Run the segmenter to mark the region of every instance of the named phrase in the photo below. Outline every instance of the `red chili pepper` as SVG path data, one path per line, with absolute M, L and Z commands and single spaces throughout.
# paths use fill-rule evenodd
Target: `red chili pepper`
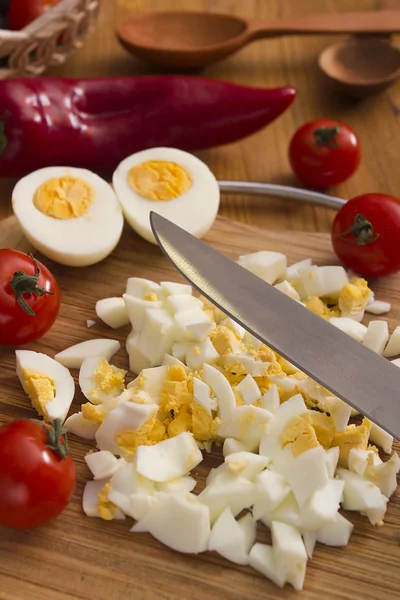
M 112 172 L 121 160 L 133 153 L 150 147 L 169 146 L 191 151 L 230 143 L 250 135 L 270 123 L 290 106 L 296 95 L 295 89 L 289 86 L 275 89 L 258 89 L 197 77 L 175 76 L 145 76 L 92 79 L 37 78 L 0 80 L 0 177 L 17 177 L 39 168 L 54 165 L 84 167 L 103 174 Z

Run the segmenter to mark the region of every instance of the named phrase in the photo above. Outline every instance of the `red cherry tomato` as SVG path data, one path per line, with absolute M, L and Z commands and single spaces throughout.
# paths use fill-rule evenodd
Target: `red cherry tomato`
M 11 0 L 7 13 L 7 19 L 8 25 L 11 30 L 20 30 L 42 15 L 48 10 L 60 2 L 60 0 Z
M 51 426 L 38 421 L 17 420 L 0 427 L 0 525 L 16 529 L 28 529 L 44 525 L 59 515 L 68 504 L 74 492 L 76 483 L 76 472 L 75 465 L 69 452 L 65 432 L 61 426 L 61 422 L 57 421 Z
M 381 194 L 364 194 L 356 197 L 346 203 L 337 214 L 334 220 L 332 228 L 332 244 L 337 255 L 345 266 L 357 273 L 369 277 L 376 277 L 389 275 L 400 270 L 400 253 L 399 249 L 400 231 L 400 200 L 392 196 Z
M 358 138 L 354 131 L 346 125 L 338 121 L 326 119 L 320 119 L 305 124 L 296 131 L 290 143 L 289 156 L 292 169 L 303 184 L 309 187 L 322 189 L 342 182 L 349 178 L 355 171 L 360 161 L 360 146 Z
M 48 269 L 31 256 L 18 251 L 7 249 L 0 249 L 0 345 L 21 345 L 36 340 L 47 332 L 53 324 L 58 314 L 60 306 L 60 289 L 55 279 Z

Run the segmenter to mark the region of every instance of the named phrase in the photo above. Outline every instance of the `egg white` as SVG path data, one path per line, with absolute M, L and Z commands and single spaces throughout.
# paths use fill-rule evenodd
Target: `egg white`
M 89 266 L 102 260 L 112 252 L 118 243 L 122 233 L 123 225 L 123 217 L 120 206 L 113 190 L 107 182 L 89 170 L 69 167 L 60 167 L 56 166 L 37 170 L 20 179 L 12 192 L 12 201 L 14 213 L 28 241 L 45 256 L 55 261 L 68 266 Z M 86 182 L 94 189 L 95 195 L 94 201 L 84 216 L 70 219 L 57 219 L 46 215 L 36 208 L 33 201 L 34 195 L 38 188 L 47 181 L 53 178 L 67 176 L 78 178 Z
M 129 156 L 119 164 L 113 175 L 113 185 L 126 219 L 133 229 L 141 236 L 148 241 L 155 244 L 156 242 L 151 229 L 149 217 L 151 211 L 154 211 L 175 223 L 195 236 L 200 238 L 204 236 L 213 224 L 218 212 L 220 197 L 218 183 L 209 168 L 200 160 L 192 154 L 173 148 L 165 148 L 161 147 L 142 151 Z M 189 173 L 192 179 L 192 186 L 187 192 L 174 199 L 166 201 L 157 201 L 145 198 L 129 186 L 128 175 L 131 168 L 148 160 L 160 160 L 178 163 Z

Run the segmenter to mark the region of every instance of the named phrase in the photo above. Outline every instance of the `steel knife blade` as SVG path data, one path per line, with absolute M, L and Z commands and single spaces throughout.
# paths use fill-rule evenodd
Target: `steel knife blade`
M 150 218 L 153 233 L 159 246 L 185 278 L 204 296 L 247 330 L 316 381 L 376 423 L 396 438 L 400 440 L 400 368 L 372 351 L 351 337 L 241 266 L 159 214 L 152 212 Z

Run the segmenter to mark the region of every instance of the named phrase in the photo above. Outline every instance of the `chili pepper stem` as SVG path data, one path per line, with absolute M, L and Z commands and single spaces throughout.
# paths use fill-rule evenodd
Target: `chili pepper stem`
M 30 297 L 34 295 L 38 297 L 45 295 L 53 295 L 53 292 L 48 291 L 38 286 L 38 281 L 41 273 L 40 266 L 32 254 L 28 254 L 35 266 L 35 274 L 31 275 L 27 275 L 23 270 L 19 270 L 14 273 L 12 278 L 9 282 L 9 284 L 16 296 L 17 301 L 21 308 L 30 316 L 35 316 L 35 312 L 33 310 L 26 302 L 24 298 L 24 293 Z

